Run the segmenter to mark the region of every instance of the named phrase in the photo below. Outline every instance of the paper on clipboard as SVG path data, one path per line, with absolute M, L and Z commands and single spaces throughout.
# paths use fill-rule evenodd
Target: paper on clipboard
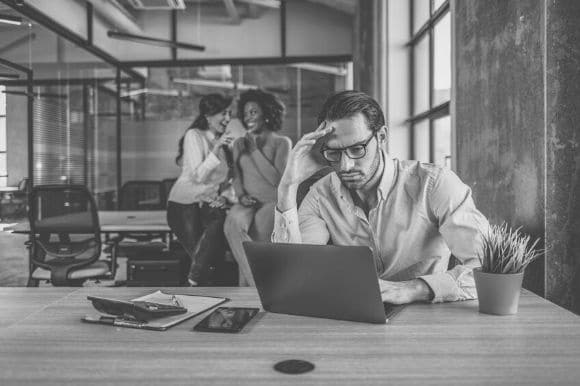
M 176 299 L 182 307 L 187 308 L 188 312 L 156 319 L 146 322 L 133 321 L 117 317 L 110 316 L 106 316 L 102 314 L 88 315 L 81 319 L 85 322 L 112 325 L 114 326 L 163 331 L 175 325 L 193 317 L 210 309 L 229 300 L 228 298 L 197 295 L 171 294 L 167 294 L 159 290 L 150 294 L 130 300 L 133 301 L 145 301 L 153 303 L 166 304 L 174 305 Z

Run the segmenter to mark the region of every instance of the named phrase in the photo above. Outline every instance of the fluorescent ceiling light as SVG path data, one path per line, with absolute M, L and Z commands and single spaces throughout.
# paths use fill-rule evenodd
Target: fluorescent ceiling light
M 238 0 L 238 1 L 249 4 L 261 6 L 271 8 L 279 9 L 280 7 L 280 1 L 278 0 Z
M 190 92 L 172 89 L 160 89 L 148 88 L 144 88 L 135 90 L 121 92 L 121 97 L 131 97 L 140 95 L 145 94 L 153 95 L 170 96 L 188 96 Z
M 220 88 L 242 90 L 255 89 L 259 86 L 240 83 L 236 83 L 229 81 L 219 81 L 200 79 L 193 79 L 175 78 L 171 81 L 177 83 L 198 86 L 202 86 Z
M 294 64 L 289 64 L 290 68 L 291 67 L 318 72 L 330 74 L 340 76 L 347 76 L 347 69 L 341 68 L 334 66 L 320 64 L 314 63 L 296 63 Z
M 16 25 L 20 25 L 23 23 L 23 19 L 21 17 L 9 15 L 0 15 L 0 23 L 3 23 Z
M 145 44 L 154 45 L 164 47 L 176 48 L 181 49 L 186 49 L 200 51 L 205 51 L 205 46 L 198 45 L 163 39 L 156 38 L 140 35 L 131 34 L 122 32 L 109 30 L 107 34 L 109 38 L 131 41 L 138 43 Z

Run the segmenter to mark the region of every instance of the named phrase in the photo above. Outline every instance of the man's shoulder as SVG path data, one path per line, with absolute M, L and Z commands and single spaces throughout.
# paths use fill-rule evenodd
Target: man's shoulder
M 300 185 L 298 189 L 298 197 L 304 198 L 309 192 L 313 192 L 318 196 L 327 196 L 331 190 L 331 183 L 332 168 L 328 167 L 319 170 L 305 180 Z
M 429 163 L 426 163 L 414 160 L 397 160 L 398 164 L 398 169 L 399 173 L 403 178 L 407 177 L 409 178 L 418 179 L 426 183 L 435 179 L 436 179 L 444 173 L 451 172 L 449 169 L 441 166 Z
M 419 196 L 421 191 L 429 195 L 434 194 L 446 196 L 450 196 L 459 192 L 463 192 L 468 187 L 451 169 L 437 165 L 428 163 L 424 163 L 417 161 L 400 161 L 399 167 L 400 179 L 404 186 L 407 192 L 414 192 Z

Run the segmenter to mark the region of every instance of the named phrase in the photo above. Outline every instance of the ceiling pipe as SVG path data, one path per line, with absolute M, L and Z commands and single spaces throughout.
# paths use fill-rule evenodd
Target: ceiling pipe
M 98 14 L 102 18 L 116 30 L 128 33 L 137 34 L 143 34 L 143 30 L 137 23 L 135 18 L 119 4 L 118 4 L 116 0 L 91 0 L 94 9 Z

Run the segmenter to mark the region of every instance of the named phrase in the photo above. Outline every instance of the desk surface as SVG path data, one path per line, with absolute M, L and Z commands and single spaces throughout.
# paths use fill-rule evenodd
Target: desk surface
M 170 229 L 167 223 L 166 215 L 166 211 L 159 210 L 153 211 L 100 211 L 98 212 L 101 231 L 105 233 L 128 232 L 169 232 Z M 6 230 L 20 233 L 28 233 L 30 229 L 28 222 L 16 225 Z M 76 216 L 86 216 L 86 214 L 73 214 L 71 215 L 62 216 L 63 220 L 55 221 L 56 217 L 49 220 L 56 222 L 63 222 L 70 225 L 75 223 Z
M 431 305 L 421 304 L 407 306 L 389 325 L 376 325 L 261 312 L 241 334 L 202 333 L 190 331 L 202 315 L 162 332 L 130 329 L 80 323 L 79 318 L 93 309 L 85 296 L 94 295 L 127 299 L 152 292 L 155 288 L 0 288 L 0 384 L 36 383 L 41 384 L 165 384 L 259 384 L 263 385 L 280 384 L 413 384 L 576 384 L 580 378 L 580 322 L 578 317 L 528 292 L 522 295 L 519 314 L 512 316 L 490 316 L 477 313 L 477 301 Z M 260 306 L 256 291 L 250 288 L 176 288 L 175 292 L 227 296 L 232 299 L 230 306 Z M 313 372 L 301 375 L 286 375 L 275 372 L 272 367 L 276 362 L 290 358 L 306 359 L 317 365 Z

